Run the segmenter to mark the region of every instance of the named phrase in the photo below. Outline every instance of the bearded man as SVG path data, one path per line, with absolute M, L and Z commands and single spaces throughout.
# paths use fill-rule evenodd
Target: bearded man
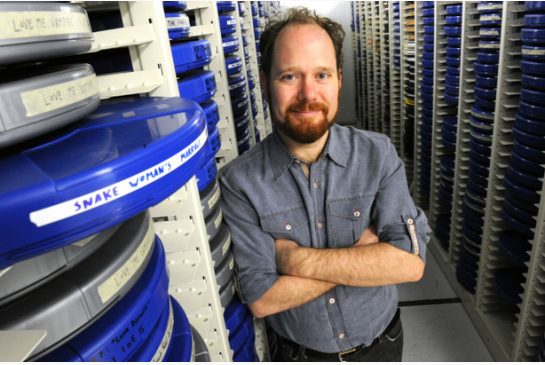
M 389 139 L 384 135 L 335 124 L 342 82 L 342 45 L 344 33 L 340 25 L 304 8 L 294 8 L 268 24 L 259 41 L 262 58 L 260 80 L 267 97 L 275 132 L 225 168 L 221 180 L 223 214 L 231 232 L 240 295 L 255 317 L 264 318 L 278 339 L 278 352 L 272 358 L 277 361 L 401 361 L 403 340 L 396 284 L 421 280 L 424 271 L 426 247 L 430 232 L 424 212 L 416 207 L 409 193 L 403 164 Z

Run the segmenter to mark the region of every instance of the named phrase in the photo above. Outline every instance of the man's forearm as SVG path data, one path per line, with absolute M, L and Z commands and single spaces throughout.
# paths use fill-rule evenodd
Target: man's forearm
M 297 307 L 315 299 L 325 293 L 334 288 L 336 284 L 324 281 L 317 280 L 295 276 L 285 275 L 281 275 L 271 288 L 264 293 L 257 301 L 249 304 L 250 309 L 255 317 L 260 318 L 290 309 Z
M 406 282 L 418 281 L 422 276 L 424 268 L 424 262 L 419 256 L 407 252 L 387 243 L 377 243 L 368 245 L 331 249 L 318 249 L 294 246 L 279 264 L 280 271 L 285 274 L 325 281 L 341 285 L 354 286 L 375 286 L 396 284 Z

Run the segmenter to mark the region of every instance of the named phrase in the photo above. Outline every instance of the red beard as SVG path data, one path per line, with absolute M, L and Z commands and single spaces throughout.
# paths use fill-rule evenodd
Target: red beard
M 292 139 L 297 142 L 306 144 L 315 142 L 327 132 L 333 123 L 334 119 L 330 120 L 327 119 L 329 108 L 327 104 L 316 102 L 309 103 L 302 102 L 291 104 L 288 108 L 286 118 L 286 120 L 277 122 L 277 127 L 285 134 Z M 311 111 L 321 111 L 321 117 L 314 116 L 309 118 L 302 117 L 294 114 L 298 112 L 308 112 Z

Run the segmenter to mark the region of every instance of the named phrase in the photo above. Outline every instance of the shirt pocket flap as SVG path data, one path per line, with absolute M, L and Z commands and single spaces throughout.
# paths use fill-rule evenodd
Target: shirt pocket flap
M 292 233 L 301 227 L 308 226 L 308 218 L 306 210 L 302 207 L 285 210 L 280 212 L 276 212 L 264 215 L 260 218 L 263 231 L 271 233 Z
M 372 196 L 364 196 L 355 198 L 333 201 L 329 204 L 330 210 L 331 215 L 342 218 L 354 220 L 354 221 L 362 219 L 364 214 L 368 215 L 370 206 L 374 197 Z

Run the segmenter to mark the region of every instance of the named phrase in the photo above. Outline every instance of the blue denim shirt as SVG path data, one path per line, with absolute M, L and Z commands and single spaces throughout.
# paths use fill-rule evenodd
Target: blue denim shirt
M 329 138 L 321 158 L 311 164 L 308 178 L 304 173 L 300 162 L 291 155 L 276 133 L 269 135 L 266 139 L 226 167 L 221 179 L 223 213 L 231 232 L 234 253 L 238 269 L 237 278 L 243 302 L 250 303 L 257 300 L 272 286 L 279 276 L 275 261 L 275 238 L 292 239 L 302 246 L 317 248 L 331 248 L 352 246 L 366 227 L 373 225 L 381 242 L 387 242 L 409 252 L 418 253 L 424 260 L 430 231 L 424 212 L 415 206 L 409 193 L 403 164 L 387 136 L 334 124 L 330 130 Z M 327 293 L 299 307 L 266 317 L 268 323 L 281 335 L 309 348 L 325 352 L 339 352 L 361 344 L 369 345 L 386 327 L 397 310 L 397 287 L 391 285 L 375 287 L 338 286 Z M 410 218 L 417 233 L 412 240 L 409 232 Z

